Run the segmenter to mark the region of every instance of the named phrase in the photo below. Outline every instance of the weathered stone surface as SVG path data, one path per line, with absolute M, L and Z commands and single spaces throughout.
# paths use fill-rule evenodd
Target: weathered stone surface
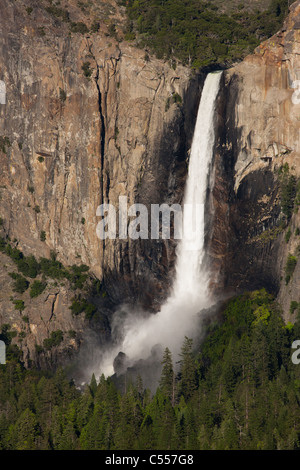
M 108 23 L 112 17 L 121 36 L 122 16 L 115 2 L 93 2 L 91 18 L 86 18 L 74 0 L 64 2 L 59 6 L 68 10 L 72 22 L 85 21 L 89 28 L 94 18 L 102 20 L 99 33 L 70 33 L 69 24 L 44 9 L 50 4 L 41 0 L 30 14 L 21 1 L 0 0 L 0 79 L 6 84 L 6 104 L 0 104 L 0 215 L 3 220 L 3 235 L 17 241 L 17 247 L 26 254 L 48 257 L 53 250 L 64 265 L 87 264 L 93 274 L 104 282 L 106 291 L 113 302 L 133 302 L 153 310 L 157 309 L 162 298 L 166 298 L 175 258 L 175 244 L 167 241 L 98 240 L 95 230 L 99 221 L 95 211 L 100 204 L 109 203 L 118 206 L 119 196 L 128 196 L 128 206 L 134 203 L 172 203 L 181 201 L 187 168 L 186 159 L 190 147 L 203 77 L 196 76 L 180 65 L 175 70 L 167 63 L 145 55 L 145 51 L 137 49 L 108 35 Z M 34 301 L 24 294 L 30 325 L 22 345 L 26 356 L 36 360 L 34 344 L 42 344 L 52 331 L 74 329 L 80 333 L 89 327 L 85 320 L 71 318 L 69 307 L 73 293 L 62 287 L 51 288 Z M 3 275 L 0 323 L 13 323 L 18 331 L 23 325 L 11 301 L 11 282 L 5 270 Z M 182 105 L 171 102 L 174 93 L 182 97 Z M 60 349 L 69 347 L 66 341 Z
M 86 263 L 94 275 L 101 279 L 112 303 L 132 302 L 154 312 L 167 295 L 174 271 L 175 243 L 171 241 L 98 240 L 96 208 L 104 202 L 118 206 L 119 196 L 128 196 L 128 206 L 137 202 L 145 204 L 181 203 L 187 169 L 187 161 L 204 75 L 196 76 L 186 68 L 177 65 L 176 70 L 142 51 L 108 36 L 108 20 L 113 16 L 121 30 L 122 16 L 115 2 L 93 2 L 93 16 L 84 20 L 89 27 L 93 19 L 106 15 L 106 24 L 101 25 L 99 33 L 71 34 L 68 25 L 44 10 L 48 2 L 39 2 L 31 14 L 26 13 L 24 5 L 18 1 L 1 0 L 0 33 L 0 78 L 6 85 L 5 104 L 0 104 L 0 215 L 4 222 L 3 235 L 17 240 L 18 246 L 25 254 L 48 257 L 52 249 L 65 265 Z M 223 74 L 223 81 L 217 102 L 216 149 L 208 202 L 213 218 L 207 222 L 207 240 L 211 265 L 211 287 L 220 296 L 264 286 L 278 295 L 287 319 L 291 300 L 300 301 L 298 265 L 287 289 L 282 280 L 287 255 L 297 251 L 298 239 L 294 232 L 300 223 L 298 214 L 294 214 L 291 222 L 292 236 L 286 245 L 283 232 L 275 237 L 262 236 L 278 225 L 280 214 L 276 169 L 286 162 L 300 176 L 299 112 L 300 106 L 297 88 L 300 78 L 299 39 L 300 1 L 291 6 L 291 13 L 282 31 L 261 45 L 254 54 Z M 92 332 L 84 317 L 72 317 L 69 307 L 73 293 L 65 286 L 50 285 L 40 298 L 31 299 L 27 293 L 23 295 L 30 324 L 26 325 L 12 303 L 12 282 L 8 275 L 11 261 L 3 254 L 1 274 L 0 323 L 10 323 L 16 331 L 27 333 L 21 342 L 28 363 L 29 358 L 42 365 L 57 362 L 69 352 L 76 352 Z M 35 348 L 59 328 L 64 332 L 64 342 L 54 352 L 38 355 Z M 71 0 L 65 3 L 69 8 L 72 22 L 84 19 L 76 1 Z M 98 340 L 105 341 L 108 333 L 107 325 L 98 325 Z M 175 93 L 182 97 L 182 104 L 171 103 Z M 77 332 L 76 339 L 67 336 L 70 329 Z M 42 241 L 40 235 L 44 230 L 46 240 Z
M 96 227 L 99 220 L 96 216 L 96 209 L 102 202 L 117 205 L 119 196 L 127 195 L 129 205 L 142 200 L 165 202 L 169 194 L 177 190 L 180 199 L 182 191 L 174 172 L 184 159 L 191 139 L 193 118 L 187 117 L 187 107 L 173 104 L 166 110 L 167 99 L 177 92 L 190 105 L 190 95 L 195 95 L 200 83 L 186 68 L 179 66 L 174 70 L 167 64 L 152 58 L 146 61 L 144 52 L 102 34 L 72 34 L 70 38 L 63 23 L 60 27 L 43 8 L 37 7 L 29 17 L 20 2 L 1 1 L 3 14 L 0 19 L 1 77 L 5 82 L 7 90 L 7 104 L 0 107 L 0 136 L 9 138 L 10 146 L 0 153 L 2 213 L 7 234 L 18 239 L 20 248 L 26 253 L 48 255 L 53 249 L 64 264 L 86 263 L 100 279 L 107 272 L 118 275 L 122 269 L 130 278 L 133 272 L 135 283 L 137 275 L 135 250 L 141 254 L 137 243 L 131 244 L 108 240 L 104 243 L 96 237 Z M 163 255 L 164 243 L 157 250 L 169 266 L 168 254 Z M 46 24 L 49 29 L 44 36 L 39 35 L 39 28 Z M 46 232 L 46 242 L 40 242 L 40 231 Z M 146 276 L 154 270 L 149 260 Z M 81 67 L 88 63 L 88 67 L 86 76 Z M 193 116 L 193 110 L 188 109 L 189 116 Z
M 300 105 L 297 92 L 300 76 L 300 66 L 299 57 L 300 37 L 297 25 L 300 17 L 300 2 L 296 1 L 291 7 L 290 15 L 281 31 L 257 48 L 254 54 L 249 56 L 242 62 L 224 73 L 224 86 L 220 94 L 218 108 L 219 114 L 218 123 L 215 168 L 215 185 L 213 191 L 214 223 L 212 228 L 210 252 L 219 276 L 215 285 L 217 291 L 224 294 L 224 290 L 229 294 L 252 288 L 266 287 L 275 294 L 280 293 L 278 297 L 287 316 L 289 296 L 283 282 L 285 262 L 289 251 L 295 252 L 295 242 L 293 235 L 288 245 L 285 241 L 285 231 L 275 236 L 273 231 L 279 224 L 281 215 L 277 171 L 283 164 L 287 163 L 292 173 L 300 177 L 300 123 L 299 119 Z M 298 215 L 294 214 L 291 223 L 292 233 L 298 222 Z M 299 282 L 296 270 L 295 279 Z
M 69 308 L 71 301 L 72 293 L 67 288 L 61 285 L 55 286 L 53 282 L 49 284 L 46 290 L 37 298 L 31 298 L 28 291 L 23 294 L 18 294 L 13 291 L 13 281 L 7 274 L 15 271 L 15 264 L 5 255 L 0 253 L 0 324 L 10 324 L 10 330 L 19 334 L 12 340 L 23 350 L 25 363 L 28 367 L 30 360 L 40 365 L 56 366 L 60 361 L 65 361 L 67 355 L 76 353 L 83 340 L 84 329 L 88 327 L 83 316 L 73 317 Z M 51 336 L 51 332 L 61 330 L 64 336 L 64 340 L 58 348 L 55 348 L 55 357 L 46 351 L 39 353 L 36 346 L 43 348 L 43 341 Z M 26 308 L 21 312 L 16 310 L 12 299 L 22 299 Z M 76 338 L 72 338 L 69 333 L 71 331 L 76 331 Z

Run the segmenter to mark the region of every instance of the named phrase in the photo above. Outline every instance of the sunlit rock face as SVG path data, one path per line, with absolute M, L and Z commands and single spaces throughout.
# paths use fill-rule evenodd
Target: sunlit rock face
M 96 215 L 99 204 L 108 203 L 118 207 L 119 196 L 127 196 L 129 205 L 137 202 L 145 204 L 181 203 L 187 171 L 187 163 L 204 76 L 195 74 L 180 65 L 175 70 L 170 65 L 110 36 L 104 21 L 97 33 L 70 33 L 69 24 L 47 11 L 48 2 L 38 2 L 31 12 L 19 1 L 1 0 L 0 33 L 0 180 L 1 216 L 0 235 L 13 241 L 24 254 L 49 257 L 52 250 L 64 265 L 87 264 L 92 274 L 105 284 L 105 292 L 112 305 L 127 302 L 155 311 L 167 294 L 174 272 L 176 243 L 165 240 L 99 240 L 95 230 L 100 219 Z M 36 300 L 24 295 L 29 322 L 25 338 L 21 344 L 27 358 L 37 360 L 35 345 L 41 345 L 52 332 L 60 329 L 66 333 L 59 349 L 66 352 L 80 348 L 82 334 L 89 326 L 83 317 L 72 317 L 69 307 L 74 293 L 61 286 L 51 286 Z M 14 265 L 3 254 L 1 275 L 0 324 L 8 323 L 21 332 L 23 325 L 20 312 L 16 311 L 10 298 L 14 296 L 12 279 L 7 275 Z M 88 21 L 74 0 L 68 2 L 71 21 Z M 113 17 L 121 23 L 125 16 L 111 0 L 106 6 L 113 9 Z M 98 339 L 107 339 L 109 328 L 105 320 L 99 326 Z M 68 330 L 79 332 L 76 341 L 67 334 Z M 47 359 L 55 364 L 55 347 Z M 100 7 L 105 10 L 105 2 L 99 2 Z
M 7 146 L 1 146 L 0 157 L 1 214 L 6 234 L 18 240 L 20 249 L 27 253 L 48 256 L 53 249 L 64 264 L 87 264 L 98 278 L 106 277 L 108 286 L 116 285 L 111 294 L 118 300 L 134 295 L 143 303 L 150 305 L 153 301 L 153 288 L 159 293 L 162 288 L 161 284 L 174 264 L 174 245 L 160 241 L 156 244 L 114 240 L 99 241 L 96 234 L 97 222 L 96 210 L 101 203 L 109 203 L 118 206 L 119 196 L 127 196 L 129 206 L 136 202 L 150 203 L 181 202 L 186 168 L 185 160 L 190 146 L 199 98 L 201 81 L 186 68 L 179 66 L 175 70 L 167 63 L 145 55 L 144 51 L 131 47 L 125 42 L 119 43 L 100 28 L 100 32 L 87 34 L 69 34 L 66 24 L 60 23 L 40 5 L 29 16 L 21 2 L 2 1 L 0 23 L 1 39 L 0 79 L 6 86 L 6 104 L 0 105 L 0 136 L 7 139 Z M 46 242 L 40 240 L 40 232 L 45 231 Z M 2 84 L 0 95 L 2 102 L 4 93 Z M 173 95 L 181 98 L 176 104 Z M 138 289 L 143 282 L 143 292 Z
M 283 285 L 284 267 L 288 252 L 295 251 L 296 239 L 292 236 L 288 245 L 285 241 L 285 231 L 276 233 L 276 228 L 280 223 L 281 214 L 278 177 L 278 168 L 287 163 L 292 173 L 300 177 L 300 105 L 299 94 L 300 64 L 299 60 L 300 40 L 300 2 L 295 2 L 291 7 L 289 15 L 282 30 L 259 46 L 254 54 L 224 73 L 224 87 L 219 99 L 218 117 L 217 121 L 219 138 L 215 159 L 215 184 L 213 192 L 213 206 L 215 210 L 214 225 L 212 229 L 211 253 L 214 264 L 219 275 L 214 281 L 217 290 L 232 293 L 248 288 L 266 287 L 276 294 L 280 292 L 279 298 L 286 313 L 289 302 L 288 289 Z M 300 222 L 298 214 L 293 214 L 291 225 L 292 234 Z

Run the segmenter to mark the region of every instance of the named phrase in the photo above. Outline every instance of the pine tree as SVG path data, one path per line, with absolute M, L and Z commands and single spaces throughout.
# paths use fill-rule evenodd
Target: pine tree
M 190 398 L 193 394 L 196 388 L 196 367 L 194 359 L 192 352 L 193 340 L 185 336 L 185 338 L 182 346 L 181 351 L 180 357 L 182 358 L 180 361 L 180 372 L 181 376 L 180 383 L 180 392 L 186 400 Z
M 120 403 L 120 417 L 115 433 L 114 438 L 114 442 L 117 449 L 124 450 L 129 450 L 134 449 L 141 424 L 142 424 L 143 418 L 139 403 L 137 403 L 134 397 L 135 393 L 131 387 L 126 395 L 123 396 Z
M 36 450 L 36 441 L 38 433 L 38 425 L 35 414 L 27 408 L 19 417 L 15 424 L 10 427 L 9 432 L 8 441 L 10 444 L 11 449 L 18 450 Z
M 95 396 L 97 389 L 97 382 L 96 380 L 95 375 L 93 372 L 92 377 L 90 384 L 90 389 L 92 393 L 93 396 Z
M 162 371 L 160 380 L 159 385 L 164 395 L 169 398 L 173 407 L 175 404 L 175 375 L 173 369 L 172 356 L 170 351 L 167 347 L 164 352 L 162 363 Z
M 65 422 L 63 432 L 59 444 L 59 449 L 64 450 L 76 450 L 78 447 L 78 439 L 76 426 L 77 414 L 76 406 L 76 402 L 71 402 L 68 408 L 65 418 Z
M 82 395 L 79 399 L 78 407 L 77 420 L 77 427 L 80 433 L 84 426 L 86 426 L 93 413 L 94 405 L 94 401 L 92 392 L 91 387 L 87 386 L 82 394 Z

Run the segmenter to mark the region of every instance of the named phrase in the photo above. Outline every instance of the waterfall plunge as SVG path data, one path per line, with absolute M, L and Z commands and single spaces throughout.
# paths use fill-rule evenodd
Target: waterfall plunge
M 176 275 L 172 291 L 166 302 L 158 313 L 146 318 L 138 318 L 134 315 L 127 315 L 123 325 L 123 339 L 121 343 L 104 357 L 100 368 L 102 373 L 110 376 L 113 372 L 113 359 L 119 351 L 123 351 L 131 362 L 148 357 L 153 346 L 160 344 L 163 348 L 168 347 L 176 358 L 185 336 L 193 337 L 197 327 L 197 313 L 211 304 L 208 287 L 209 273 L 203 263 L 205 254 L 204 239 L 205 235 L 204 208 L 214 145 L 214 119 L 215 103 L 219 87 L 221 72 L 209 74 L 205 81 L 197 117 L 190 157 L 188 176 L 185 189 L 184 206 L 193 207 L 193 212 L 189 212 L 189 216 L 184 212 L 185 223 L 183 236 L 177 247 Z M 186 223 L 190 218 L 192 223 Z

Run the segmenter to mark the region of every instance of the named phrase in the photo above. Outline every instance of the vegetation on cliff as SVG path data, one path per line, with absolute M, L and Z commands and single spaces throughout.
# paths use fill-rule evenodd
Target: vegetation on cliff
M 288 10 L 288 0 L 272 0 L 268 7 L 263 11 L 257 10 L 250 13 L 245 3 L 241 2 L 232 14 L 221 13 L 219 8 L 212 2 L 197 0 L 119 0 L 118 4 L 126 6 L 128 18 L 127 28 L 125 32 L 125 39 L 131 40 L 136 39 L 140 48 L 147 48 L 156 54 L 158 58 L 177 59 L 187 65 L 197 68 L 217 64 L 228 64 L 241 59 L 253 51 L 260 42 L 276 33 L 281 27 Z
M 265 2 L 255 2 L 254 6 L 242 0 L 238 1 L 230 0 L 226 3 L 213 0 L 117 0 L 117 4 L 125 9 L 118 10 L 109 2 L 79 2 L 75 5 L 65 2 L 63 8 L 59 3 L 55 4 L 44 2 L 40 5 L 48 17 L 55 20 L 54 25 L 59 25 L 70 34 L 86 34 L 101 33 L 120 41 L 124 40 L 132 41 L 140 48 L 149 50 L 161 59 L 170 59 L 175 67 L 177 60 L 195 68 L 216 65 L 229 65 L 238 60 L 242 59 L 264 40 L 276 33 L 282 26 L 285 17 L 288 11 L 289 0 L 269 0 Z M 35 22 L 36 4 L 26 9 L 28 20 Z M 45 36 L 46 32 L 44 27 L 38 27 L 39 36 Z M 146 51 L 145 59 L 150 57 Z M 90 72 L 85 70 L 85 74 Z
M 11 243 L 0 236 L 0 252 L 4 253 L 10 257 L 16 265 L 18 272 L 12 272 L 8 274 L 14 281 L 13 291 L 17 293 L 22 294 L 30 287 L 30 298 L 38 297 L 46 289 L 48 278 L 56 282 L 65 280 L 69 282 L 70 289 L 74 291 L 75 295 L 69 308 L 74 316 L 84 312 L 87 319 L 91 319 L 97 311 L 97 307 L 93 304 L 87 301 L 82 295 L 89 295 L 89 289 L 96 290 L 97 281 L 93 281 L 88 273 L 89 267 L 83 264 L 66 267 L 56 259 L 56 254 L 52 251 L 50 259 L 42 257 L 38 260 L 32 255 L 26 256 L 17 248 L 16 243 Z M 20 302 L 24 303 L 21 298 L 16 305 L 16 309 L 19 310 Z M 34 279 L 31 283 L 28 279 Z M 13 299 L 14 303 L 18 301 Z M 38 277 L 42 279 L 36 279 Z
M 179 371 L 175 374 L 170 351 L 166 348 L 162 363 L 162 372 L 159 387 L 153 396 L 145 389 L 139 376 L 135 384 L 127 384 L 126 393 L 119 393 L 112 379 L 101 377 L 98 385 L 94 376 L 81 394 L 61 369 L 54 374 L 23 369 L 20 351 L 14 346 L 8 346 L 8 364 L 0 366 L 0 449 L 168 449 L 172 450 L 207 449 L 300 449 L 300 413 L 298 404 L 300 396 L 300 366 L 291 362 L 292 342 L 300 336 L 300 312 L 295 323 L 285 326 L 279 309 L 272 297 L 263 290 L 245 294 L 230 301 L 223 312 L 223 323 L 210 326 L 206 339 L 198 352 L 193 353 L 191 340 L 186 337 L 183 344 Z M 12 339 L 8 328 L 4 328 L 0 337 L 9 345 Z M 61 331 L 50 340 L 56 342 L 61 340 Z

